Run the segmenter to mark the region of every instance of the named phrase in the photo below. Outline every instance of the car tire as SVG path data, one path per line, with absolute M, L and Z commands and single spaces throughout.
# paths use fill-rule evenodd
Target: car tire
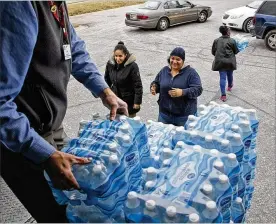
M 243 31 L 247 33 L 249 33 L 250 29 L 249 31 L 249 27 L 253 25 L 253 18 L 248 18 L 244 21 L 243 26 Z
M 276 29 L 270 31 L 266 34 L 265 39 L 265 44 L 268 49 L 276 51 Z
M 206 22 L 206 21 L 208 17 L 207 12 L 206 11 L 202 11 L 199 13 L 198 22 L 202 23 Z
M 160 18 L 157 24 L 157 30 L 162 31 L 166 31 L 164 30 L 168 29 L 169 25 L 169 20 L 167 18 L 163 17 L 164 18 Z

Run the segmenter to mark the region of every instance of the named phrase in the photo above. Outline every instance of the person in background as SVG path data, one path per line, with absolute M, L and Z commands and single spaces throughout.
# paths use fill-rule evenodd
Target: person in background
M 105 79 L 107 83 L 114 93 L 123 100 L 127 103 L 128 107 L 129 117 L 135 117 L 137 112 L 139 111 L 142 103 L 143 88 L 138 66 L 136 62 L 135 63 L 136 59 L 134 55 L 130 53 L 122 41 L 121 41 L 116 45 L 111 57 L 107 63 L 105 73 Z
M 236 43 L 234 39 L 230 38 L 230 29 L 226 26 L 220 26 L 219 31 L 219 32 L 223 35 L 215 40 L 214 40 L 212 48 L 212 53 L 215 57 L 214 62 L 213 60 L 212 70 L 215 71 L 219 71 L 220 77 L 220 83 L 221 95 L 220 99 L 224 102 L 227 100 L 226 95 L 226 79 L 228 80 L 228 84 L 227 91 L 231 91 L 233 87 L 233 71 L 237 69 L 236 61 L 236 57 L 235 55 L 239 53 L 239 51 Z
M 91 161 L 86 158 L 82 158 L 59 151 L 65 143 L 66 135 L 62 127 L 62 123 L 67 109 L 67 86 L 71 74 L 97 97 L 100 97 L 104 105 L 110 109 L 110 119 L 114 119 L 117 111 L 127 115 L 127 104 L 117 97 L 110 89 L 94 64 L 85 48 L 85 44 L 77 35 L 69 20 L 65 1 L 2 1 L 0 5 L 0 15 L 1 19 L 0 32 L 0 124 L 1 176 L 36 221 L 46 223 L 67 222 L 65 206 L 59 206 L 55 200 L 51 190 L 44 176 L 44 170 L 48 174 L 55 188 L 67 190 L 80 188 L 71 170 L 72 164 L 85 164 Z
M 167 124 L 172 124 L 178 126 L 184 126 L 186 122 L 189 115 L 194 115 L 197 110 L 197 97 L 201 95 L 203 90 L 200 78 L 196 70 L 189 66 L 190 65 L 185 65 L 185 53 L 184 49 L 180 47 L 176 47 L 171 53 L 168 61 L 169 65 L 164 67 L 157 75 L 155 79 L 151 84 L 150 89 L 153 96 L 159 93 L 159 97 L 158 101 L 159 107 L 159 114 L 158 121 Z

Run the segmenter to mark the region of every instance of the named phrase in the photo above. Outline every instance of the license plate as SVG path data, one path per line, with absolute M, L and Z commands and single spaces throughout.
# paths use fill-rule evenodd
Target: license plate
M 137 20 L 137 15 L 135 14 L 130 14 L 130 19 L 133 20 Z

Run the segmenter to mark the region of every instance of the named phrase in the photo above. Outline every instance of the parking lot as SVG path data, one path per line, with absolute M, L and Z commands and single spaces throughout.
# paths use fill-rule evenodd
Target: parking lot
M 218 28 L 221 24 L 221 17 L 226 10 L 247 4 L 251 2 L 247 0 L 234 0 L 230 1 L 220 0 L 192 1 L 196 4 L 212 6 L 213 14 L 206 23 L 192 23 L 173 27 L 164 32 L 153 30 L 142 30 L 125 26 L 124 21 L 125 13 L 134 6 L 72 17 L 71 22 L 79 25 L 76 32 L 87 42 L 87 48 L 101 72 L 104 72 L 106 63 L 114 47 L 120 40 L 124 41 L 129 50 L 135 54 L 139 65 L 144 88 L 144 92 L 142 108 L 139 114 L 144 121 L 151 119 L 156 120 L 158 112 L 157 97 L 149 94 L 149 85 L 161 68 L 166 65 L 166 60 L 171 50 L 177 46 L 183 46 L 186 52 L 186 64 L 189 64 L 197 70 L 201 77 L 204 89 L 203 93 L 199 98 L 199 103 L 206 104 L 213 100 L 219 102 L 219 75 L 211 70 L 213 58 L 211 51 L 213 40 L 220 36 Z M 257 109 L 260 120 L 260 129 L 258 137 L 258 146 L 257 176 L 255 182 L 255 192 L 251 208 L 248 214 L 247 222 L 256 223 L 275 223 L 276 200 L 275 185 L 276 178 L 275 157 L 275 80 L 276 52 L 272 52 L 266 49 L 263 40 L 252 39 L 247 49 L 238 55 L 238 69 L 234 75 L 234 88 L 227 102 L 230 105 Z M 65 121 L 65 127 L 70 137 L 76 136 L 79 120 L 91 118 L 92 114 L 98 112 L 104 115 L 109 111 L 103 107 L 99 99 L 95 98 L 72 77 L 68 87 L 69 101 L 69 107 Z M 232 35 L 239 34 L 247 35 L 239 31 L 232 31 Z

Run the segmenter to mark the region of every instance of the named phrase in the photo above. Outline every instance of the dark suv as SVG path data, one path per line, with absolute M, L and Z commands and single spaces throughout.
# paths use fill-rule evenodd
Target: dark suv
M 266 45 L 268 49 L 272 50 L 276 50 L 276 1 L 264 1 L 260 6 L 256 12 L 255 16 L 253 19 L 253 24 L 254 26 L 250 31 L 253 36 L 256 36 L 257 39 L 264 39 Z

